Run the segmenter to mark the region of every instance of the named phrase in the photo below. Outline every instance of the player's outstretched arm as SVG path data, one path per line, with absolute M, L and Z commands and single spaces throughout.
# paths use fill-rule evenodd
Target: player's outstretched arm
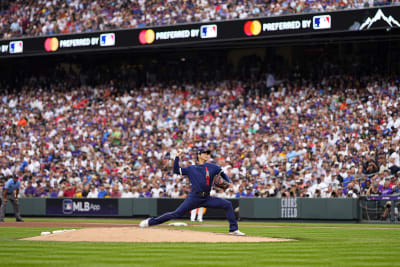
M 179 164 L 179 158 L 182 154 L 183 152 L 180 150 L 178 150 L 174 161 L 173 172 L 176 174 L 182 174 L 181 171 Z

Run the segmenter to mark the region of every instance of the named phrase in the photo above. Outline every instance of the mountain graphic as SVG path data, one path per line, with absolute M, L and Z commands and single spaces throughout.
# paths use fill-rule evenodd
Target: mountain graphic
M 372 19 L 369 16 L 365 21 L 365 22 L 361 24 L 360 29 L 361 30 L 362 30 L 366 27 L 368 29 L 376 22 L 380 20 L 384 20 L 390 27 L 393 27 L 393 23 L 394 24 L 399 27 L 400 27 L 400 23 L 391 16 L 388 17 L 386 16 L 385 15 L 381 9 L 380 8 Z

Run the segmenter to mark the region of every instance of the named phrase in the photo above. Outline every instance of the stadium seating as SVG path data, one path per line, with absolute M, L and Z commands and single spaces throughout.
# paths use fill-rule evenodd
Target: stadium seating
M 5 39 L 22 36 L 33 36 L 87 32 L 115 29 L 133 28 L 160 25 L 170 25 L 184 23 L 240 19 L 255 17 L 277 16 L 293 14 L 351 9 L 357 9 L 375 6 L 382 6 L 392 4 L 390 0 L 375 0 L 333 1 L 322 0 L 318 1 L 301 1 L 297 0 L 269 1 L 254 0 L 250 1 L 233 1 L 229 0 L 215 1 L 206 0 L 188 1 L 179 0 L 157 1 L 100 0 L 96 1 L 73 0 L 67 1 L 54 0 L 30 1 L 17 0 L 15 1 L 1 1 L 0 8 L 0 38 Z M 400 2 L 393 1 L 394 5 Z
M 192 164 L 195 160 L 196 147 L 210 146 L 213 160 L 221 166 L 234 183 L 233 188 L 225 191 L 217 190 L 213 194 L 224 197 L 358 197 L 364 195 L 390 195 L 399 191 L 400 162 L 399 151 L 400 132 L 398 80 L 387 77 L 366 76 L 356 81 L 354 77 L 333 75 L 316 82 L 304 80 L 300 82 L 287 78 L 277 81 L 271 73 L 257 83 L 248 83 L 238 80 L 221 80 L 216 83 L 176 84 L 170 83 L 144 84 L 140 88 L 122 89 L 113 81 L 77 86 L 69 82 L 80 80 L 62 73 L 64 80 L 32 76 L 25 79 L 20 90 L 1 90 L 0 95 L 0 126 L 2 130 L 0 137 L 0 174 L 3 179 L 15 173 L 21 177 L 23 186 L 21 196 L 29 186 L 28 194 L 39 197 L 54 197 L 68 195 L 96 197 L 116 196 L 127 197 L 184 197 L 188 192 L 189 180 L 172 174 L 172 164 L 177 149 L 183 149 L 185 153 L 181 161 L 182 166 Z

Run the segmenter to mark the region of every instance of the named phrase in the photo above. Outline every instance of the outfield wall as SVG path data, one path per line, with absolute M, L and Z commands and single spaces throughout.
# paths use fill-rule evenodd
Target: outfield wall
M 19 200 L 20 202 L 21 216 L 72 217 L 140 217 L 157 216 L 167 212 L 175 210 L 184 200 L 182 199 L 158 199 L 154 198 L 116 199 L 94 199 L 76 198 L 72 199 L 64 198 L 23 198 Z M 359 199 L 330 199 L 322 198 L 318 199 L 302 198 L 242 198 L 238 199 L 229 199 L 235 209 L 239 208 L 239 218 L 246 219 L 283 220 L 360 220 L 361 218 Z M 207 209 L 205 218 L 220 219 L 226 218 L 223 210 L 211 209 Z M 6 212 L 9 215 L 13 215 L 12 204 L 8 202 Z M 189 218 L 188 212 L 183 218 Z

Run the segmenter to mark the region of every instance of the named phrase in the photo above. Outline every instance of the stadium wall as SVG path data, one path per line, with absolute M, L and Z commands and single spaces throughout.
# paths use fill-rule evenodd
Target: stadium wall
M 37 198 L 20 198 L 21 216 L 72 217 L 138 217 L 157 216 L 175 209 L 185 200 L 181 199 L 161 199 L 151 198 L 129 199 L 99 199 Z M 361 220 L 361 216 L 359 199 L 320 199 L 298 198 L 271 198 L 267 199 L 253 198 L 244 198 L 242 199 L 229 199 L 236 210 L 239 206 L 239 217 L 243 219 L 268 220 L 348 220 L 357 221 Z M 225 214 L 223 210 L 208 209 L 205 216 L 206 218 L 215 219 L 225 219 Z M 12 205 L 8 202 L 6 212 L 9 216 L 13 214 Z M 184 218 L 189 218 L 189 213 L 184 216 Z

